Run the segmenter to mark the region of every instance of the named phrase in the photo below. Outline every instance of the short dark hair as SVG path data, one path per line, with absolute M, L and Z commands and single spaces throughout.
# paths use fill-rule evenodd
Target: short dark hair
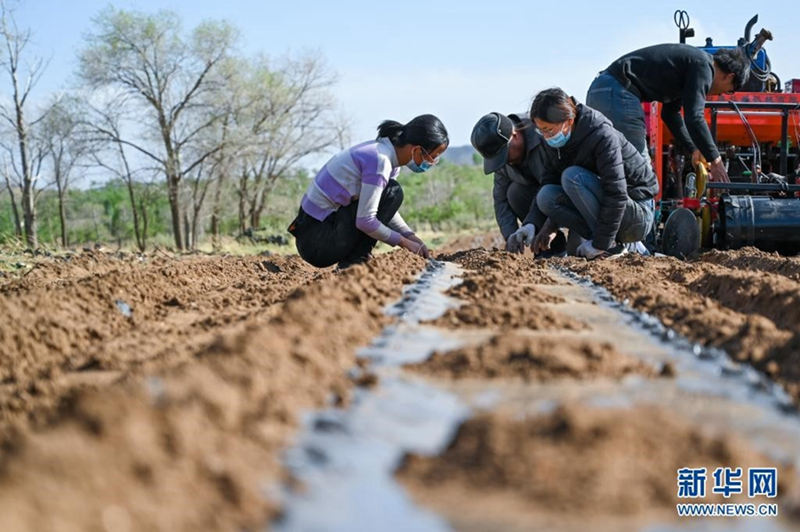
M 448 132 L 443 124 L 435 115 L 425 114 L 416 117 L 404 125 L 398 122 L 390 120 L 383 121 L 378 128 L 378 138 L 387 137 L 394 146 L 403 146 L 409 144 L 418 145 L 430 152 L 443 144 L 448 147 L 449 143 Z
M 733 91 L 739 91 L 748 81 L 750 68 L 750 60 L 742 50 L 738 48 L 727 48 L 719 49 L 713 56 L 715 64 L 726 74 L 734 74 L 733 81 Z
M 539 119 L 551 123 L 560 123 L 577 116 L 577 109 L 574 100 L 561 89 L 557 87 L 542 90 L 537 94 L 533 100 L 530 112 L 530 116 L 531 120 Z

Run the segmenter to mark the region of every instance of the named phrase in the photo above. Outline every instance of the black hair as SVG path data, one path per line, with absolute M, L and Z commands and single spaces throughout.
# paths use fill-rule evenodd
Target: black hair
M 727 48 L 719 49 L 713 56 L 715 64 L 726 74 L 734 73 L 733 82 L 733 90 L 738 91 L 746 84 L 749 77 L 750 67 L 750 60 L 742 50 L 738 48 Z
M 531 106 L 530 115 L 531 120 L 538 119 L 550 123 L 560 123 L 577 116 L 577 108 L 574 100 L 570 97 L 560 88 L 554 87 L 542 91 L 537 94 L 534 99 Z
M 435 115 L 425 114 L 416 117 L 404 125 L 392 120 L 385 120 L 378 127 L 378 138 L 388 138 L 394 146 L 403 146 L 409 144 L 422 146 L 427 151 L 432 151 L 442 144 L 449 146 L 448 132 L 443 124 Z

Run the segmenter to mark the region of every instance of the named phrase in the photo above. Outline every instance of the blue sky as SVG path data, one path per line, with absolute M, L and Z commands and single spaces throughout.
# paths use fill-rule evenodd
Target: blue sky
M 33 52 L 51 59 L 35 95 L 43 99 L 52 91 L 69 86 L 84 33 L 91 29 L 92 18 L 107 5 L 150 12 L 165 8 L 178 12 L 188 29 L 204 19 L 226 19 L 241 30 L 241 52 L 280 55 L 289 51 L 320 50 L 338 76 L 335 93 L 345 113 L 351 117 L 353 142 L 374 137 L 376 124 L 387 118 L 405 121 L 420 113 L 434 113 L 442 119 L 450 132 L 452 145 L 468 144 L 472 125 L 483 113 L 524 111 L 537 90 L 559 85 L 583 101 L 587 88 L 596 73 L 621 54 L 649 44 L 678 41 L 672 18 L 675 8 L 688 9 L 697 36 L 688 42 L 699 45 L 710 35 L 716 44 L 734 44 L 751 15 L 760 14 L 754 33 L 764 26 L 772 30 L 776 40 L 767 46 L 774 70 L 783 80 L 800 77 L 800 17 L 795 2 L 665 2 L 617 1 L 613 2 L 513 1 L 349 1 L 199 0 L 164 2 L 145 0 L 94 1 L 25 0 L 17 9 L 18 25 L 33 29 Z

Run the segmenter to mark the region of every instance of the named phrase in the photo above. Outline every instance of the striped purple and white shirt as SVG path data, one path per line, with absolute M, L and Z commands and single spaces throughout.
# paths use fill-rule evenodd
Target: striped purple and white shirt
M 331 158 L 318 173 L 302 198 L 301 206 L 307 214 L 320 221 L 341 207 L 349 205 L 354 199 L 358 201 L 356 223 L 357 228 L 373 238 L 391 245 L 398 245 L 401 236 L 412 236 L 413 232 L 397 212 L 386 226 L 377 219 L 377 212 L 381 196 L 390 179 L 394 179 L 400 171 L 395 150 L 388 137 L 359 144 L 341 152 Z

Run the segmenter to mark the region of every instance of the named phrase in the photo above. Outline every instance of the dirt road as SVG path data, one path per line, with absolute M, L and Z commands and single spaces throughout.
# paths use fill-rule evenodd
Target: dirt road
M 432 522 L 461 529 L 582 529 L 635 530 L 652 525 L 683 526 L 675 515 L 677 469 L 690 466 L 717 467 L 774 467 L 778 469 L 780 526 L 792 527 L 799 499 L 794 465 L 800 455 L 800 430 L 795 409 L 800 401 L 799 329 L 800 261 L 750 250 L 707 254 L 691 264 L 664 258 L 625 257 L 614 261 L 553 260 L 544 262 L 474 246 L 494 243 L 480 238 L 458 243 L 439 257 L 463 267 L 462 282 L 447 292 L 459 304 L 409 330 L 437 347 L 433 356 L 387 369 L 356 354 L 399 318 L 383 312 L 426 266 L 425 261 L 402 252 L 381 255 L 370 264 L 339 272 L 313 270 L 296 257 L 169 257 L 86 253 L 41 263 L 24 275 L 2 281 L 0 292 L 0 530 L 257 530 L 269 523 L 281 527 L 281 492 L 303 483 L 281 459 L 308 428 L 301 414 L 332 406 L 348 412 L 406 379 L 449 395 L 467 411 L 444 432 L 450 435 L 435 452 L 406 451 L 395 476 L 419 509 L 437 516 Z M 653 316 L 670 329 L 655 333 L 574 279 L 570 271 L 606 288 L 616 300 Z M 722 348 L 732 360 L 710 357 L 720 353 L 700 346 Z M 675 333 L 690 339 L 687 345 L 671 342 Z M 783 404 L 775 383 L 788 393 Z

